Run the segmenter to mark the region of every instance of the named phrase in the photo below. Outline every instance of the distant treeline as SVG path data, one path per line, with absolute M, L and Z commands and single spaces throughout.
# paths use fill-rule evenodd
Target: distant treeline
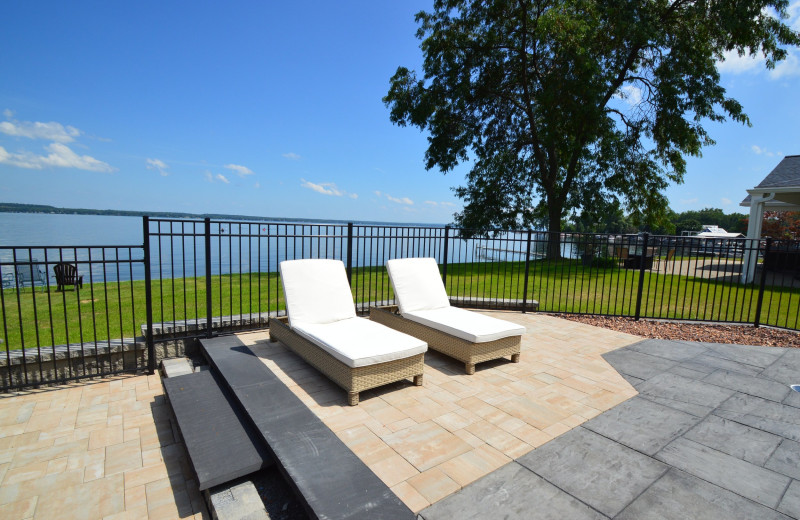
M 347 224 L 346 220 L 268 217 L 247 215 L 215 214 L 197 214 L 182 212 L 134 211 L 107 209 L 103 210 L 82 208 L 62 208 L 46 205 L 9 203 L 0 202 L 0 212 L 13 213 L 35 213 L 116 216 L 127 216 L 140 217 L 145 215 L 156 218 L 179 219 L 200 219 L 209 218 L 215 220 L 286 222 L 297 222 Z M 416 225 L 414 224 L 402 224 L 381 222 L 353 221 L 360 224 L 395 225 Z M 418 224 L 425 226 L 431 226 L 431 224 Z

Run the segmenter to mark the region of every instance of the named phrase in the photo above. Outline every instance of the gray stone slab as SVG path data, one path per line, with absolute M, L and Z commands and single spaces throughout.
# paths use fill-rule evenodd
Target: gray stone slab
M 411 519 L 415 516 L 384 483 L 315 415 L 236 337 L 201 339 L 201 347 L 210 364 L 221 374 L 230 385 L 233 393 L 271 449 L 275 462 L 294 488 L 311 518 L 366 519 Z
M 617 520 L 663 520 L 712 519 L 737 519 L 786 520 L 785 516 L 771 509 L 742 497 L 729 491 L 673 468 L 649 488 L 616 517 Z
M 796 408 L 800 408 L 800 392 L 795 391 L 791 389 L 786 397 L 783 401 L 783 405 L 784 404 L 795 407 Z M 796 379 L 800 379 L 799 375 Z
M 271 463 L 269 451 L 264 442 L 257 434 L 234 398 L 224 391 L 218 377 L 210 371 L 163 379 L 163 384 L 175 417 L 201 491 L 233 480 L 261 469 Z
M 623 348 L 604 354 L 603 358 L 613 366 L 619 373 L 633 376 L 637 378 L 646 380 L 676 365 L 677 362 L 656 356 L 645 354 L 627 348 Z
M 635 387 L 640 384 L 641 384 L 646 380 L 629 375 L 622 373 L 624 374 L 620 374 L 628 383 Z
M 707 365 L 707 364 L 696 363 L 691 361 L 685 361 L 680 363 L 675 369 L 679 368 L 691 370 L 695 372 L 701 373 L 705 375 L 712 373 L 719 369 L 716 367 Z M 696 380 L 697 378 L 694 374 L 690 376 L 686 376 Z
M 611 517 L 618 513 L 667 471 L 667 466 L 638 452 L 581 427 L 577 427 L 518 459 L 518 462 L 551 483 L 604 514 Z
M 176 358 L 172 359 L 166 359 L 162 361 L 162 368 L 167 378 L 190 374 L 194 372 L 192 365 L 188 359 L 184 358 Z
M 800 518 L 800 481 L 794 480 L 787 490 L 778 508 L 778 510 L 794 518 Z
M 668 370 L 666 373 L 670 373 L 682 376 L 690 379 L 701 380 L 708 376 L 710 374 L 717 370 L 710 367 L 703 367 L 703 370 L 697 370 L 698 365 L 694 365 L 680 364 Z
M 637 388 L 640 394 L 660 403 L 694 415 L 705 416 L 736 392 L 735 391 L 670 373 L 665 373 L 653 377 Z
M 783 355 L 784 349 L 773 347 L 704 343 L 703 345 L 709 348 L 709 355 L 718 357 L 738 363 L 762 368 L 766 368 L 772 364 Z
M 704 382 L 727 388 L 766 399 L 778 402 L 783 401 L 791 390 L 788 386 L 759 376 L 751 376 L 735 372 L 724 370 L 717 370 L 703 379 Z
M 653 455 L 677 437 L 697 424 L 701 419 L 697 417 L 654 402 L 640 397 L 635 397 L 586 422 L 581 426 L 647 455 Z
M 708 351 L 708 348 L 699 343 L 681 342 L 656 339 L 648 339 L 629 346 L 630 349 L 643 353 L 664 358 L 675 361 L 685 361 Z
M 788 476 L 794 479 L 800 480 L 800 443 L 788 439 L 784 439 L 765 464 L 765 467 L 772 470 Z
M 517 463 L 512 462 L 467 486 L 457 493 L 446 498 L 421 511 L 419 516 L 425 520 L 481 520 L 493 518 L 528 520 L 573 519 L 577 520 L 602 519 L 608 518 L 593 510 L 573 497 Z
M 776 508 L 791 479 L 785 476 L 758 466 L 684 438 L 678 438 L 655 455 L 657 459 L 711 483 L 771 508 Z
M 709 368 L 718 369 L 722 369 L 742 373 L 748 375 L 758 375 L 763 369 L 762 367 L 746 364 L 731 360 L 722 357 L 709 354 L 702 354 L 692 359 L 691 362 L 695 364 L 703 365 Z
M 782 356 L 766 368 L 759 375 L 786 385 L 795 384 L 800 384 L 800 355 L 793 351 L 800 349 L 790 349 L 784 352 Z
M 251 481 L 247 480 L 242 482 L 237 481 L 231 485 L 219 486 L 209 490 L 209 501 L 213 509 L 213 517 L 217 520 L 271 520 L 255 486 Z
M 718 407 L 714 414 L 746 425 L 772 433 L 794 441 L 800 442 L 800 414 L 794 407 L 753 396 L 745 394 L 737 393 Z
M 746 426 L 733 421 L 711 414 L 682 437 L 759 466 L 763 466 L 781 442 L 782 438 L 776 435 Z

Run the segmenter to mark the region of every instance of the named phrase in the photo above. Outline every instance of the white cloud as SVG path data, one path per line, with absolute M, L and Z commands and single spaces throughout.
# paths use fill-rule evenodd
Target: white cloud
M 284 156 L 282 157 L 292 160 L 297 160 L 301 159 L 301 156 L 292 152 L 287 153 L 281 155 Z
M 261 185 L 260 186 L 260 182 L 256 181 L 254 185 L 255 190 L 256 189 L 260 189 Z
M 699 200 L 698 198 L 693 198 L 689 199 L 684 199 L 680 200 L 680 203 L 684 205 L 693 204 L 694 204 L 700 201 Z
M 381 197 L 382 195 L 382 193 L 380 191 L 376 190 L 373 192 L 376 196 Z
M 67 146 L 60 143 L 52 143 L 44 148 L 49 151 L 49 155 L 37 155 L 30 152 L 10 153 L 0 146 L 0 162 L 28 169 L 36 169 L 40 170 L 46 167 L 71 168 L 89 171 L 102 172 L 112 172 L 116 169 L 104 162 L 87 155 L 80 156 L 74 152 Z
M 773 152 L 769 151 L 765 148 L 760 147 L 756 145 L 752 145 L 751 149 L 755 154 L 760 155 L 765 155 L 768 157 L 774 157 L 776 154 Z
M 438 203 L 434 201 L 426 200 L 424 203 L 431 206 L 436 207 L 438 206 Z
M 732 204 L 732 201 L 730 199 L 723 197 L 720 200 L 723 205 L 728 205 Z
M 204 172 L 204 174 L 206 179 L 209 183 L 213 183 L 213 174 L 209 171 L 208 170 Z
M 59 143 L 66 143 L 71 142 L 81 135 L 81 131 L 74 127 L 70 126 L 65 126 L 56 122 L 46 122 L 48 123 L 10 120 L 13 114 L 10 110 L 6 110 L 4 114 L 9 120 L 0 123 L 0 132 L 13 136 L 34 139 L 39 139 L 51 141 Z
M 244 166 L 233 164 L 223 165 L 224 168 L 234 171 L 238 175 L 242 177 L 248 175 L 252 175 L 254 172 L 250 169 Z
M 226 184 L 230 184 L 230 182 L 225 176 L 221 174 L 217 174 L 215 178 Z
M 339 190 L 334 183 L 322 183 L 318 184 L 307 181 L 305 179 L 301 179 L 301 186 L 312 190 L 325 195 L 338 196 L 342 196 L 346 194 Z
M 8 119 L 12 119 L 14 115 L 14 112 L 9 109 L 5 109 L 3 112 L 3 115 Z
M 352 193 L 347 196 L 351 198 L 352 199 L 356 199 L 358 198 L 358 194 L 354 193 Z
M 167 176 L 170 174 L 166 170 L 170 167 L 161 160 L 152 158 L 146 158 L 146 168 L 149 170 L 157 170 L 161 176 Z
M 414 205 L 414 203 L 411 199 L 407 197 L 397 198 L 390 195 L 386 194 L 386 198 L 391 201 L 399 204 L 410 205 Z
M 439 203 L 443 206 L 454 207 L 457 205 L 455 203 L 449 202 L 441 202 Z
M 778 63 L 774 69 L 769 72 L 769 76 L 773 79 L 780 79 L 785 77 L 800 76 L 800 58 L 795 50 L 790 50 L 785 60 Z
M 635 106 L 641 103 L 642 99 L 642 90 L 634 85 L 625 85 L 620 89 L 619 96 L 622 99 L 631 106 Z

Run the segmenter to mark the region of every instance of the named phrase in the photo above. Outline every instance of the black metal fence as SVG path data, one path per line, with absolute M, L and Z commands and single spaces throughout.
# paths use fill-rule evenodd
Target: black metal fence
M 277 267 L 283 259 L 326 258 L 344 261 L 358 312 L 367 313 L 370 306 L 393 303 L 394 295 L 384 266 L 388 259 L 423 256 L 436 258 L 452 302 L 459 306 L 646 318 L 767 325 L 797 330 L 800 326 L 800 254 L 797 242 L 712 237 L 708 238 L 637 235 L 552 234 L 533 231 L 500 231 L 485 235 L 448 227 L 150 219 L 144 216 L 142 246 L 57 246 L 0 248 L 3 289 L 1 297 L 5 370 L 0 359 L 4 390 L 63 380 L 155 369 L 154 343 L 266 327 L 269 317 L 283 314 L 285 307 Z M 54 268 L 59 264 L 75 265 L 83 283 L 61 286 Z

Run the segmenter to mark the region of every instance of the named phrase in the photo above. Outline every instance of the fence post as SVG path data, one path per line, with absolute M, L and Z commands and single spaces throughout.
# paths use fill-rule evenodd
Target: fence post
M 148 358 L 147 373 L 151 375 L 155 373 L 156 364 L 153 331 L 152 289 L 151 287 L 152 279 L 150 259 L 150 245 L 149 222 L 149 218 L 146 214 L 143 218 L 143 248 L 144 262 L 146 321 L 146 338 Z
M 352 288 L 352 259 L 353 237 L 353 224 L 351 221 L 348 225 L 347 250 L 346 261 L 346 267 L 348 282 Z
M 443 269 L 442 280 L 443 278 L 443 283 L 446 287 L 447 274 L 448 264 L 449 242 L 449 234 L 450 226 L 446 224 L 444 234 L 444 248 Z
M 754 327 L 758 328 L 760 325 L 760 319 L 762 310 L 764 293 L 766 282 L 767 264 L 768 254 L 771 248 L 772 238 L 768 237 L 766 240 L 764 255 L 764 259 L 762 263 L 762 267 L 759 290 L 757 301 L 756 313 L 754 323 Z M 757 261 L 757 255 L 756 257 L 756 263 Z
M 644 233 L 643 238 L 643 242 L 641 254 L 639 256 L 639 275 L 637 296 L 635 312 L 635 321 L 639 321 L 640 317 L 644 280 L 645 262 L 649 238 L 649 233 Z
M 211 227 L 210 218 L 207 216 L 204 220 L 204 236 L 205 258 L 205 271 L 206 293 L 206 309 L 207 325 L 206 338 L 212 338 L 212 292 L 211 269 Z
M 523 296 L 522 313 L 526 313 L 527 307 L 528 287 L 529 277 L 530 259 L 531 245 L 532 235 L 532 231 L 533 230 L 529 229 L 527 235 L 527 241 L 525 262 L 524 285 L 523 292 Z

